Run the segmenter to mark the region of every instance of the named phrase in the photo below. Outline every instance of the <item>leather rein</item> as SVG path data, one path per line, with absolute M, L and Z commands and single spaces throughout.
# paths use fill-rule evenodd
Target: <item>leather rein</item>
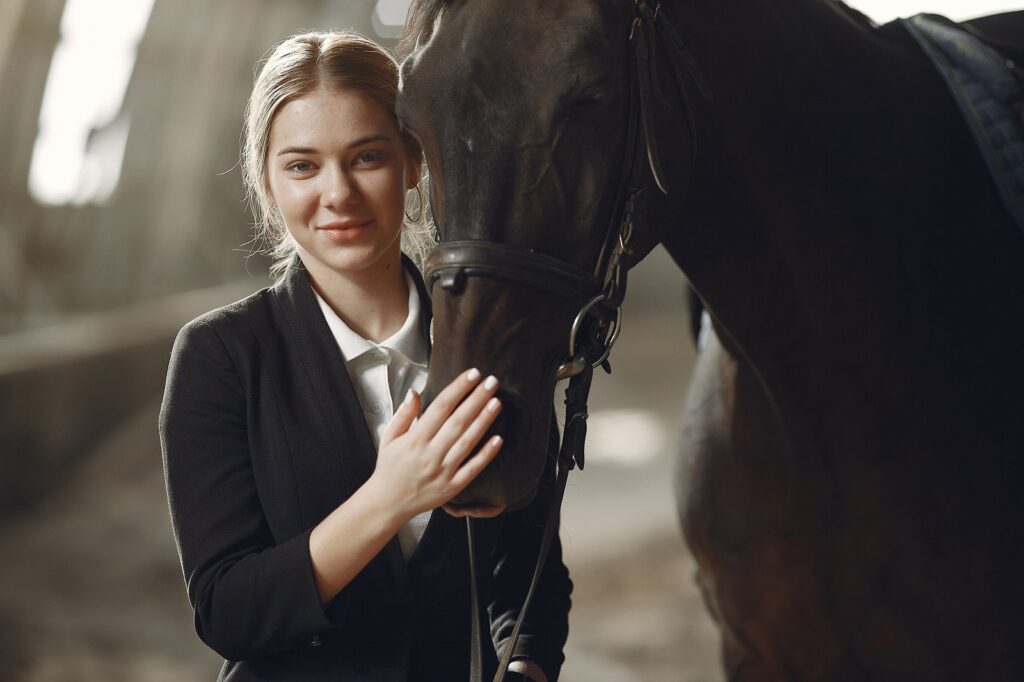
M 557 475 L 537 561 L 523 605 L 500 660 L 494 682 L 504 681 L 522 626 L 545 563 L 549 549 L 560 520 L 560 510 L 569 471 L 577 466 L 583 470 L 588 398 L 594 370 L 598 365 L 611 372 L 608 357 L 620 333 L 628 270 L 637 259 L 630 245 L 646 191 L 641 182 L 646 169 L 637 163 L 642 135 L 648 170 L 660 192 L 669 193 L 658 154 L 652 107 L 652 96 L 660 97 L 655 69 L 655 49 L 659 45 L 668 50 L 674 84 L 689 116 L 691 144 L 695 141 L 692 113 L 679 65 L 684 65 L 701 93 L 710 101 L 711 95 L 690 54 L 661 7 L 661 0 L 630 0 L 634 11 L 628 38 L 633 69 L 627 70 L 629 81 L 629 105 L 623 161 L 617 183 L 615 203 L 593 273 L 551 256 L 490 241 L 464 240 L 439 244 L 426 259 L 424 270 L 428 293 L 437 284 L 450 293 L 460 292 L 469 277 L 483 277 L 523 284 L 581 304 L 571 327 L 566 358 L 556 372 L 556 381 L 568 379 L 565 421 L 557 462 Z M 482 640 L 472 520 L 466 517 L 471 575 L 471 681 L 483 682 Z

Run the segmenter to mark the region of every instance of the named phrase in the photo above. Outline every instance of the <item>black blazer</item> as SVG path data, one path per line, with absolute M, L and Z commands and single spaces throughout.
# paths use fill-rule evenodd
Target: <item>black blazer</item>
M 160 432 L 171 518 L 198 634 L 204 642 L 226 658 L 220 680 L 333 680 L 461 682 L 468 679 L 470 631 L 468 557 L 465 522 L 435 509 L 423 537 L 407 565 L 395 537 L 327 607 L 321 606 L 308 558 L 308 532 L 368 479 L 375 465 L 375 449 L 340 352 L 315 299 L 305 271 L 297 259 L 279 284 L 195 319 L 180 331 L 173 347 L 160 417 Z M 540 541 L 547 500 L 541 494 L 531 507 L 490 520 L 474 520 L 483 604 L 488 607 L 493 640 L 500 652 L 527 589 Z M 571 585 L 556 536 L 515 655 L 534 659 L 554 681 L 563 660 Z M 422 302 L 424 335 L 429 323 L 429 300 L 416 270 L 409 262 Z M 487 646 L 485 669 L 495 668 L 495 650 Z

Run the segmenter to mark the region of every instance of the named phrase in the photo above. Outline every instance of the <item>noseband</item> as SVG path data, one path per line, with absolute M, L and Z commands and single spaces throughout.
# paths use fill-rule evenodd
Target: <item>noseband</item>
M 628 271 L 637 258 L 630 244 L 637 221 L 644 214 L 640 207 L 647 191 L 637 173 L 645 174 L 643 165 L 637 164 L 641 133 L 649 172 L 660 192 L 669 194 L 658 154 L 652 106 L 652 95 L 663 101 L 655 69 L 655 48 L 661 43 L 668 51 L 674 84 L 688 116 L 692 151 L 695 140 L 692 111 L 680 68 L 683 64 L 701 93 L 708 99 L 712 97 L 687 48 L 661 9 L 661 0 L 631 0 L 634 11 L 628 38 L 633 69 L 627 71 L 629 79 L 629 101 L 623 161 L 615 190 L 616 199 L 593 272 L 553 257 L 491 241 L 463 240 L 439 244 L 426 259 L 424 270 L 428 293 L 437 284 L 454 295 L 463 289 L 469 277 L 496 279 L 534 288 L 580 306 L 571 326 L 565 358 L 555 373 L 555 381 L 567 379 L 565 424 L 557 463 L 558 471 L 550 508 L 533 577 L 518 618 L 502 656 L 494 682 L 504 680 L 527 611 L 541 573 L 556 528 L 568 473 L 574 466 L 583 469 L 588 397 L 594 368 L 600 366 L 610 373 L 608 358 L 620 332 Z M 477 593 L 472 523 L 467 517 L 471 575 L 472 641 L 471 680 L 482 681 L 482 646 Z

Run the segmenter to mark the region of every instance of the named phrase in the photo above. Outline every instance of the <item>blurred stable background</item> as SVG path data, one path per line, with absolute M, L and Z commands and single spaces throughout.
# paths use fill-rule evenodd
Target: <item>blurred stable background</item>
M 265 259 L 251 255 L 249 224 L 237 163 L 242 111 L 258 61 L 271 45 L 299 29 L 351 27 L 392 47 L 409 0 L 0 0 L 0 421 L 0 680 L 35 682 L 86 680 L 147 682 L 214 679 L 220 660 L 195 637 L 166 509 L 156 425 L 168 355 L 175 332 L 190 318 L 268 285 Z M 681 541 L 672 493 L 673 462 L 685 389 L 695 356 L 684 317 L 683 277 L 659 249 L 631 275 L 623 335 L 613 355 L 614 375 L 595 378 L 586 471 L 572 473 L 563 513 L 562 540 L 576 586 L 564 681 L 718 681 L 717 636 L 692 581 L 693 565 Z M 1007 2 L 918 2 L 855 3 L 879 21 L 929 8 L 959 19 L 1013 7 Z

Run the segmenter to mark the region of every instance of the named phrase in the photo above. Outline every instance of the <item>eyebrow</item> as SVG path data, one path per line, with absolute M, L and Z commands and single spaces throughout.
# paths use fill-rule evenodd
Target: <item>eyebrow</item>
M 363 137 L 356 140 L 349 144 L 347 148 L 352 149 L 372 142 L 383 141 L 391 141 L 391 138 L 383 134 L 376 134 Z M 289 154 L 309 154 L 316 153 L 316 149 L 309 147 L 301 147 L 293 146 L 282 149 L 278 152 L 278 156 Z

